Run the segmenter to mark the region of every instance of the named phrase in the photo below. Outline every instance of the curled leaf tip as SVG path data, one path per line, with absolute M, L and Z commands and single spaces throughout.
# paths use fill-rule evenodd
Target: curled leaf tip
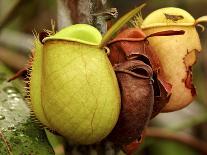
M 201 32 L 204 32 L 205 31 L 205 27 L 201 24 L 197 24 L 196 26 L 200 28 L 201 28 Z
M 203 17 L 199 17 L 199 18 L 195 20 L 195 25 L 199 24 L 200 23 L 204 23 L 202 22 L 206 23 L 207 21 L 207 16 L 201 16 Z
M 201 16 L 203 17 L 199 17 L 199 18 L 195 20 L 195 26 L 196 26 L 200 27 L 202 32 L 206 29 L 205 28 L 202 24 L 199 23 L 207 23 L 207 16 Z

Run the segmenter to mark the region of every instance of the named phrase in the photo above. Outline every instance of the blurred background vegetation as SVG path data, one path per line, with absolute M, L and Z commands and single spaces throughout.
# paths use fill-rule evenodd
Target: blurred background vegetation
M 202 44 L 203 50 L 198 56 L 197 64 L 194 66 L 193 70 L 194 82 L 197 89 L 197 97 L 193 103 L 184 109 L 173 113 L 164 113 L 160 114 L 150 122 L 150 127 L 147 131 L 147 136 L 140 148 L 135 154 L 140 155 L 192 155 L 207 154 L 207 94 L 207 51 L 207 29 L 203 32 L 198 28 Z M 14 73 L 25 66 L 34 44 L 32 43 L 34 30 L 40 32 L 44 29 L 51 29 L 51 19 L 57 21 L 58 29 L 72 23 L 81 22 L 87 21 L 84 19 L 74 21 L 67 15 L 67 11 L 64 12 L 64 9 L 73 11 L 73 8 L 65 6 L 63 0 L 46 0 L 42 1 L 38 0 L 0 0 L 0 87 L 0 108 L 2 107 L 2 94 L 1 89 L 3 89 L 4 81 L 5 80 Z M 119 17 L 131 9 L 145 2 L 148 5 L 142 10 L 143 18 L 150 12 L 156 9 L 169 6 L 182 8 L 186 10 L 196 18 L 207 14 L 207 0 L 170 0 L 166 1 L 162 0 L 108 0 L 105 6 L 106 8 L 115 7 L 118 9 Z M 3 140 L 1 133 L 5 128 L 5 124 L 1 122 L 3 117 L 1 109 L 0 110 L 0 145 Z M 19 84 L 13 83 L 13 87 L 17 88 L 20 92 L 24 91 L 20 80 Z M 37 139 L 42 133 L 35 135 L 26 135 Z M 76 10 L 84 13 L 83 6 Z M 72 3 L 76 4 L 76 0 L 68 0 Z M 45 155 L 47 151 L 52 152 L 49 148 L 48 150 L 43 150 Z M 41 145 L 49 146 L 49 144 L 41 143 Z M 104 4 L 106 0 L 101 0 Z M 17 113 L 23 114 L 19 110 Z M 25 118 L 29 116 L 21 116 Z M 27 141 L 22 142 L 27 144 Z

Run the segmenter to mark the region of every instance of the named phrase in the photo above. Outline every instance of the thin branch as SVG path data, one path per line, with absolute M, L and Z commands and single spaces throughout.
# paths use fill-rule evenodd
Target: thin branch
M 3 143 L 4 143 L 9 154 L 9 155 L 13 155 L 12 151 L 11 146 L 4 136 L 1 130 L 0 131 L 0 139 L 2 139 Z
M 2 47 L 0 47 L 0 61 L 2 62 L 14 70 L 17 71 L 23 68 L 27 64 L 28 60 L 29 59 L 24 56 L 15 52 L 14 52 Z
M 207 143 L 204 142 L 190 135 L 183 133 L 177 133 L 171 132 L 167 130 L 158 128 L 147 128 L 146 132 L 146 136 L 149 137 L 162 139 L 176 141 L 184 144 L 189 146 L 202 153 L 203 154 L 207 155 Z

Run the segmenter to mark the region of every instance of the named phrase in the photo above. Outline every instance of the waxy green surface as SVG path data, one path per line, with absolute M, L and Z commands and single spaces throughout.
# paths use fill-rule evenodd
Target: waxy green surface
M 59 133 L 72 143 L 85 144 L 89 144 L 101 141 L 104 138 L 110 133 L 118 120 L 120 108 L 120 98 L 119 89 L 115 74 L 106 54 L 104 49 L 99 49 L 97 45 L 101 42 L 101 35 L 94 27 L 83 24 L 77 24 L 64 29 L 53 36 L 48 37 L 43 40 L 44 44 L 42 45 L 36 40 L 35 56 L 32 68 L 30 89 L 31 99 L 31 104 L 36 117 L 46 126 L 58 132 Z M 81 41 L 81 35 L 83 38 Z M 82 35 L 78 34 L 81 32 Z

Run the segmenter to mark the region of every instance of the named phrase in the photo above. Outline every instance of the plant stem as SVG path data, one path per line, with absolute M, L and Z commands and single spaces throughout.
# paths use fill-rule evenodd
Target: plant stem
M 9 143 L 4 136 L 1 130 L 0 131 L 0 139 L 2 139 L 3 143 L 4 143 L 9 154 L 9 155 L 13 155 L 11 147 Z
M 57 26 L 58 30 L 59 30 L 65 27 L 73 24 L 73 21 L 71 16 L 72 12 L 72 10 L 68 9 L 66 5 L 66 1 L 64 0 L 57 0 Z
M 157 138 L 161 139 L 170 140 L 182 143 L 193 148 L 203 154 L 207 154 L 207 143 L 204 142 L 190 135 L 183 133 L 177 133 L 171 132 L 165 129 L 155 128 L 150 127 L 152 128 L 146 128 L 146 136 L 148 137 Z
M 2 62 L 14 70 L 17 71 L 23 68 L 28 62 L 27 56 L 26 58 L 24 55 L 23 55 L 16 53 L 15 52 L 2 47 L 0 47 L 0 61 Z

